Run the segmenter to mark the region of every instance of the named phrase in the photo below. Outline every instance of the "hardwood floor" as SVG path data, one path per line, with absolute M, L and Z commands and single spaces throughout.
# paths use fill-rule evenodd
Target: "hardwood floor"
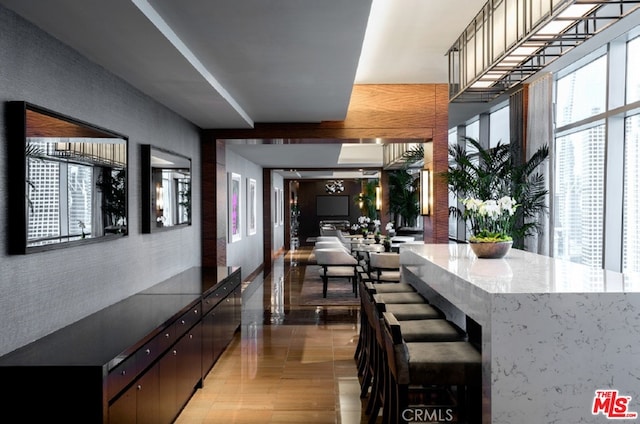
M 202 388 L 198 390 L 177 419 L 176 424 L 215 423 L 334 423 L 347 424 L 367 422 L 361 411 L 365 407 L 359 396 L 360 391 L 354 355 L 359 329 L 359 306 L 302 306 L 297 303 L 302 285 L 307 250 L 303 249 L 288 253 L 276 262 L 271 273 L 257 279 L 248 286 L 243 294 L 243 310 L 241 330 L 205 379 Z

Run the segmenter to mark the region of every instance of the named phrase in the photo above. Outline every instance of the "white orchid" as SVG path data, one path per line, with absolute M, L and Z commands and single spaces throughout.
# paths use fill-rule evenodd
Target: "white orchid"
M 368 225 L 371 221 L 371 219 L 367 216 L 360 216 L 358 219 L 359 224 L 362 226 L 364 225 Z
M 465 207 L 464 218 L 470 223 L 472 234 L 471 241 L 501 241 L 512 240 L 511 233 L 514 222 L 514 215 L 518 206 L 513 198 L 505 196 L 497 200 L 493 199 L 481 200 L 482 199 L 468 198 L 461 201 Z

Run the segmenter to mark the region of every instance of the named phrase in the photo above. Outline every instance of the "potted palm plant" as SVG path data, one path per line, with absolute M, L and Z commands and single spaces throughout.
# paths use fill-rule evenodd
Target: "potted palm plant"
M 392 215 L 398 227 L 414 227 L 419 213 L 418 181 L 406 168 L 397 170 L 389 171 L 388 175 L 389 181 L 389 211 Z
M 449 147 L 449 166 L 447 171 L 442 174 L 448 184 L 449 191 L 465 202 L 491 201 L 496 202 L 505 197 L 513 201 L 516 207 L 513 211 L 513 215 L 509 215 L 509 223 L 502 232 L 513 240 L 513 247 L 523 249 L 525 237 L 535 234 L 540 229 L 539 215 L 547 211 L 545 199 L 548 194 L 546 187 L 544 175 L 538 171 L 538 166 L 548 158 L 549 152 L 548 145 L 541 146 L 527 161 L 519 161 L 520 151 L 515 145 L 498 143 L 494 148 L 484 148 L 477 140 L 470 137 L 464 137 L 465 144 L 457 144 Z M 448 212 L 471 226 L 472 235 L 476 236 L 471 219 L 472 214 L 480 211 L 467 211 L 457 206 L 451 206 Z M 424 158 L 423 146 L 418 145 L 404 155 L 405 161 L 410 162 Z
M 516 208 L 512 210 L 510 204 L 507 208 L 511 213 L 509 218 L 510 224 L 504 228 L 507 235 L 512 237 L 514 248 L 524 248 L 524 238 L 538 231 L 540 225 L 537 219 L 540 213 L 546 213 L 545 198 L 549 192 L 546 188 L 544 175 L 536 170 L 548 158 L 549 150 L 546 145 L 539 148 L 527 161 L 518 162 L 519 150 L 513 146 L 499 143 L 495 148 L 484 148 L 476 139 L 465 137 L 465 145 L 457 145 L 449 147 L 450 165 L 444 175 L 449 186 L 449 190 L 462 199 L 475 199 L 497 201 L 505 197 L 511 199 Z M 470 223 L 468 219 L 470 215 L 457 207 L 450 207 L 450 213 Z

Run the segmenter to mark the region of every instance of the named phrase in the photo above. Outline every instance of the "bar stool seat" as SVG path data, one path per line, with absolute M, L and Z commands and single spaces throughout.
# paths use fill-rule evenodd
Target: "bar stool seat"
M 387 293 L 416 292 L 415 288 L 411 284 L 405 283 L 377 283 L 367 282 L 366 286 L 367 290 L 371 293 Z
M 427 303 L 426 299 L 423 296 L 416 292 L 403 292 L 399 293 L 377 293 L 372 295 L 373 299 L 375 303 L 387 303 L 400 304 L 423 303 Z
M 393 314 L 398 321 L 420 320 L 429 319 L 436 319 L 443 318 L 444 314 L 438 309 L 433 306 L 426 303 L 406 304 L 392 304 L 382 303 L 378 305 L 381 312 L 389 312 Z
M 465 384 L 472 381 L 481 382 L 481 356 L 471 343 L 465 342 L 408 342 L 404 344 L 406 354 L 398 359 L 398 383 L 453 385 Z
M 457 341 L 463 341 L 466 337 L 463 331 L 453 324 L 445 319 L 425 319 L 402 321 L 398 321 L 394 315 L 388 312 L 384 312 L 383 315 L 386 322 L 392 326 L 392 330 L 399 329 L 398 337 L 401 337 L 404 342 L 434 342 Z

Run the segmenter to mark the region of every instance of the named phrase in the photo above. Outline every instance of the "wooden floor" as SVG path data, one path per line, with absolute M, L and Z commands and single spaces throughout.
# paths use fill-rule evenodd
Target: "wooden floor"
M 177 419 L 176 424 L 215 423 L 294 423 L 298 424 L 327 423 L 348 424 L 366 422 L 366 418 L 360 411 L 365 407 L 359 396 L 359 386 L 354 355 L 359 329 L 359 308 L 351 306 L 301 306 L 296 303 L 299 297 L 307 252 L 303 249 L 288 253 L 276 262 L 271 272 L 253 282 L 243 293 L 243 313 L 241 330 L 205 379 L 202 388 L 198 390 Z

